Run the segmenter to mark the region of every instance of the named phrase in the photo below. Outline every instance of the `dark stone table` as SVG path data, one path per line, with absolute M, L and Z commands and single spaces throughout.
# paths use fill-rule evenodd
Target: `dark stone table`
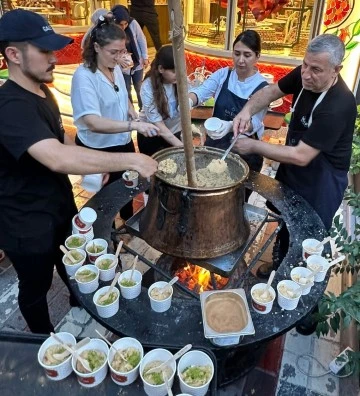
M 73 279 L 71 285 L 80 302 L 88 312 L 92 316 L 103 325 L 117 335 L 135 337 L 144 345 L 159 344 L 165 347 L 180 346 L 191 343 L 196 347 L 210 348 L 215 351 L 223 348 L 216 347 L 209 340 L 204 338 L 200 304 L 199 300 L 192 298 L 173 298 L 171 309 L 164 313 L 157 313 L 151 310 L 146 288 L 143 288 L 139 297 L 133 300 L 120 299 L 120 310 L 114 317 L 107 319 L 99 318 L 92 300 L 93 294 L 80 294 Z M 301 258 L 302 251 L 301 242 L 305 239 L 311 237 L 322 240 L 326 233 L 321 220 L 309 204 L 290 189 L 274 179 L 251 171 L 246 186 L 272 202 L 281 213 L 290 233 L 290 245 L 289 252 L 277 271 L 273 286 L 283 279 L 290 278 L 291 266 L 297 266 Z M 301 297 L 297 309 L 293 311 L 285 311 L 281 309 L 275 300 L 271 314 L 263 315 L 256 313 L 252 308 L 250 298 L 250 287 L 259 281 L 251 274 L 244 285 L 255 330 L 255 335 L 245 336 L 237 348 L 248 349 L 270 340 L 290 330 L 305 316 L 310 313 L 324 292 L 328 277 L 321 283 L 315 283 L 309 295 Z M 140 181 L 138 190 L 127 189 L 120 180 L 100 190 L 86 205 L 98 211 L 98 218 L 94 225 L 95 236 L 103 238 L 110 242 L 113 221 L 119 209 L 136 195 L 149 187 L 147 180 Z M 104 285 L 111 282 L 103 282 Z

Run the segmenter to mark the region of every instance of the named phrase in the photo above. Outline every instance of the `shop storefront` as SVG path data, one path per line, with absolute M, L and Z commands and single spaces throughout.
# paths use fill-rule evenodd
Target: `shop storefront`
M 259 68 L 262 73 L 266 73 L 276 81 L 294 67 L 301 63 L 308 41 L 318 34 L 326 32 L 339 35 L 346 45 L 346 57 L 343 75 L 350 88 L 354 90 L 359 80 L 360 36 L 360 1 L 348 0 L 183 0 L 184 23 L 186 32 L 185 43 L 187 65 L 189 74 L 199 68 L 211 72 L 226 65 L 231 65 L 231 55 L 233 39 L 244 29 L 255 29 L 262 37 L 262 52 Z M 76 42 L 58 54 L 59 64 L 79 63 L 81 59 L 80 52 L 80 43 L 84 32 L 88 29 L 92 12 L 97 8 L 102 7 L 109 9 L 116 4 L 127 5 L 131 1 L 123 0 L 0 0 L 0 13 L 13 8 L 23 8 L 39 13 L 49 20 L 58 32 L 71 35 Z M 167 0 L 155 0 L 156 8 L 159 15 L 161 40 L 164 44 L 169 41 L 169 26 Z M 145 30 L 150 45 L 150 37 Z

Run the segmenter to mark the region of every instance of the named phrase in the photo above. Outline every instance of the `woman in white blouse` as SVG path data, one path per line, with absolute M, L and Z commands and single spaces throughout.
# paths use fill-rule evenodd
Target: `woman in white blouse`
M 181 125 L 180 114 L 178 108 L 178 102 L 176 80 L 173 50 L 171 44 L 161 47 L 151 65 L 151 69 L 146 75 L 141 88 L 141 95 L 143 107 L 140 113 L 140 120 L 153 123 L 158 129 L 157 136 L 150 138 L 138 133 L 138 146 L 141 153 L 151 155 L 164 148 L 183 145 L 180 139 L 181 131 Z
M 112 19 L 102 16 L 93 30 L 83 52 L 84 64 L 80 65 L 75 72 L 72 80 L 71 95 L 74 123 L 77 128 L 77 135 L 75 141 L 77 145 L 109 152 L 136 152 L 131 136 L 131 130 L 137 130 L 141 135 L 150 136 L 159 129 L 152 124 L 134 121 L 138 116 L 129 100 L 123 76 L 118 63 L 119 58 L 126 52 L 125 43 L 125 33 L 116 25 Z M 133 215 L 131 202 L 120 210 L 121 217 L 125 220 Z M 109 183 L 119 179 L 123 172 L 115 172 L 110 174 Z

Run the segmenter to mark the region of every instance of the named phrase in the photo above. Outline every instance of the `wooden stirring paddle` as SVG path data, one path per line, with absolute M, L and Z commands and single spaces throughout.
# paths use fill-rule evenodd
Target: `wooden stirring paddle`
M 67 250 L 65 246 L 64 245 L 60 245 L 59 247 L 60 249 L 70 261 L 74 264 L 76 263 L 76 259 L 72 256 L 71 250 Z

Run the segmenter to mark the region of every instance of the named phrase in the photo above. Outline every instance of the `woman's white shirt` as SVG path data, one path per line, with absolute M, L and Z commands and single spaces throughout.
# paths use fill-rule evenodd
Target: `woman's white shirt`
M 168 110 L 170 118 L 164 119 L 156 107 L 154 93 L 152 87 L 150 78 L 146 78 L 143 82 L 141 88 L 141 97 L 143 104 L 143 108 L 139 115 L 141 121 L 153 123 L 163 121 L 167 128 L 174 134 L 181 131 L 181 122 L 180 113 L 178 110 L 178 101 L 175 94 L 175 86 L 172 84 L 163 84 L 163 86 L 168 103 Z
M 117 93 L 113 86 L 103 73 L 98 70 L 94 73 L 83 65 L 80 65 L 75 72 L 72 79 L 71 94 L 71 99 L 73 110 L 74 125 L 76 125 L 78 137 L 84 145 L 95 148 L 102 148 L 120 145 L 124 145 L 130 142 L 131 138 L 131 132 L 113 133 L 109 134 L 92 132 L 85 124 L 80 117 L 88 115 L 95 115 L 109 119 L 119 121 L 128 121 L 128 95 L 122 73 L 118 65 L 114 70 L 114 81 L 119 89 Z

